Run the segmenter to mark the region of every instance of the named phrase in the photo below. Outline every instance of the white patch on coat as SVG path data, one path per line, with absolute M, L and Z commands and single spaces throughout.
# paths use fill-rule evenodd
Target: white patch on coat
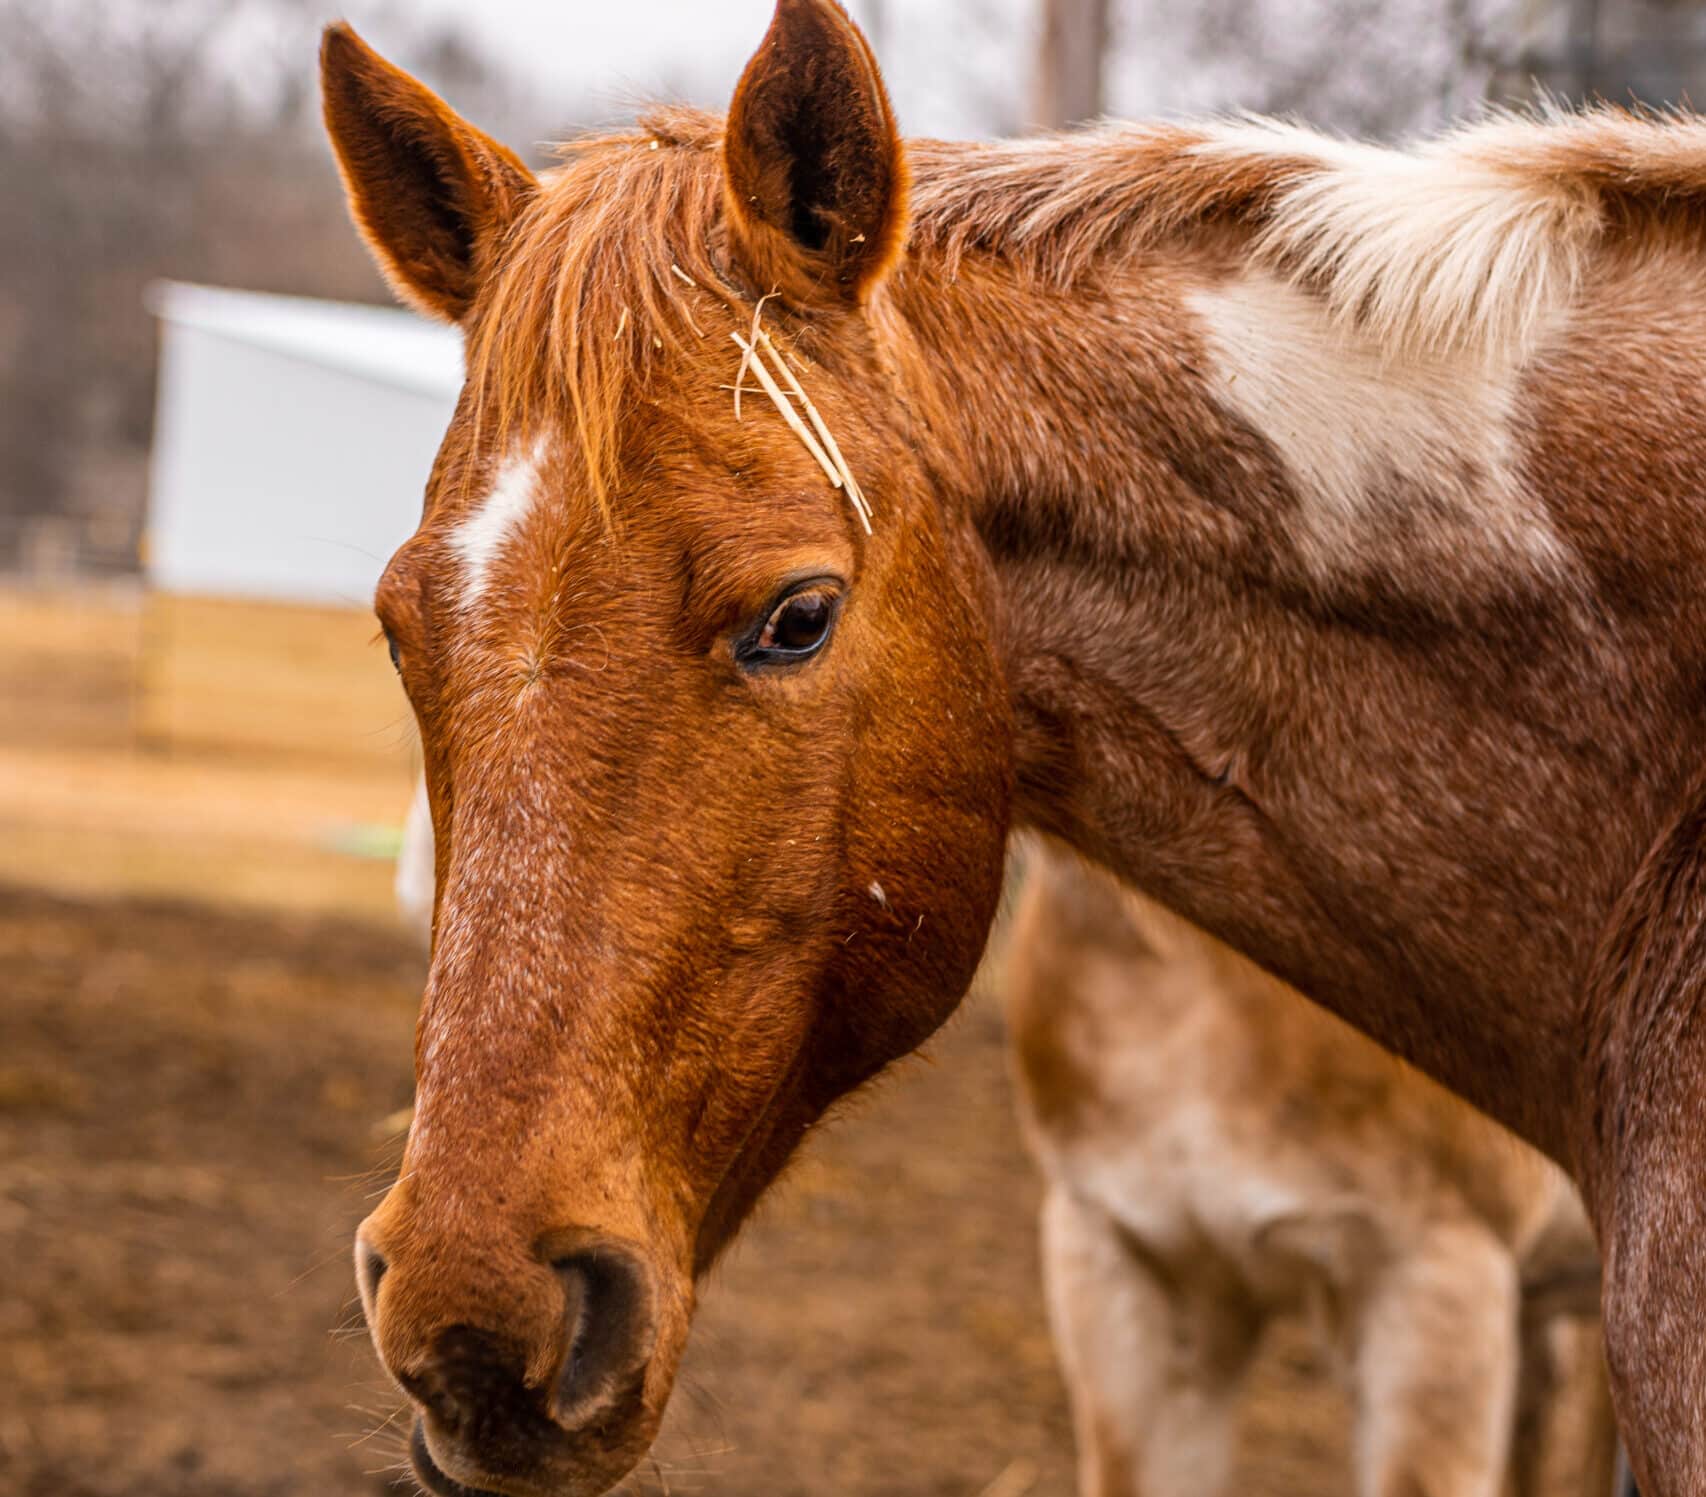
M 463 566 L 463 589 L 459 605 L 465 609 L 475 606 L 485 594 L 493 564 L 524 523 L 537 497 L 539 472 L 545 455 L 543 442 L 527 450 L 514 452 L 501 464 L 492 490 L 456 528 L 448 540 L 451 549 Z
M 1255 270 L 1187 296 L 1187 307 L 1198 318 L 1212 363 L 1207 375 L 1218 400 L 1265 437 L 1282 460 L 1304 506 L 1295 538 L 1312 573 L 1324 580 L 1387 565 L 1426 561 L 1429 578 L 1485 579 L 1519 566 L 1561 575 L 1567 554 L 1538 499 L 1518 479 L 1510 423 L 1520 368 L 1459 353 L 1395 357 L 1371 335 L 1346 325 L 1316 296 L 1267 271 Z

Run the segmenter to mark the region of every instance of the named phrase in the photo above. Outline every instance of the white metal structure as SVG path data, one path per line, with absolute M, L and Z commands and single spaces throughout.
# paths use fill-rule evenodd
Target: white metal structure
M 147 303 L 163 327 L 145 562 L 150 583 L 169 592 L 366 607 L 384 562 L 416 526 L 427 475 L 463 382 L 460 334 L 397 310 L 166 282 L 152 287 Z

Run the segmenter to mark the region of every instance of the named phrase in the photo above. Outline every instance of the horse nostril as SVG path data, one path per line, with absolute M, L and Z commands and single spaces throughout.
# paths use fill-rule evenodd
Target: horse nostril
M 566 1297 L 564 1332 L 567 1344 L 555 1390 L 556 1414 L 565 1424 L 583 1424 L 620 1398 L 636 1395 L 655 1340 L 649 1276 L 644 1266 L 626 1251 L 605 1244 L 556 1256 L 550 1263 L 563 1283 Z
M 379 1286 L 388 1265 L 383 1255 L 364 1238 L 358 1236 L 356 1246 L 356 1273 L 359 1291 L 364 1313 L 370 1325 L 373 1324 Z

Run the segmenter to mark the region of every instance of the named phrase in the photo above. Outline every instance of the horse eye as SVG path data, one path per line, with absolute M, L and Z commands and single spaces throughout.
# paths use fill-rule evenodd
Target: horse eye
M 830 634 L 837 610 L 838 594 L 821 584 L 796 591 L 778 603 L 759 632 L 744 642 L 737 652 L 743 663 L 757 664 L 796 661 L 810 656 L 824 644 Z
M 395 638 L 388 635 L 386 637 L 391 661 L 395 670 L 401 674 L 401 654 L 399 646 Z

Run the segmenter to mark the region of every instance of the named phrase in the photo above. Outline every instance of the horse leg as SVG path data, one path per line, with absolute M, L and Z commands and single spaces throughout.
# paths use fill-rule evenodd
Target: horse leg
M 1478 1222 L 1435 1223 L 1376 1270 L 1351 1309 L 1357 1411 L 1356 1454 L 1360 1497 L 1498 1497 L 1504 1478 L 1512 1430 L 1519 1352 L 1519 1289 L 1517 1269 L 1505 1244 Z
M 1508 1497 L 1628 1497 L 1615 1481 L 1618 1460 L 1617 1438 L 1596 1303 L 1587 1314 L 1574 1305 L 1555 1310 L 1525 1288 L 1522 1324 L 1522 1360 Z
M 1054 1337 L 1074 1413 L 1081 1497 L 1214 1497 L 1228 1488 L 1234 1448 L 1236 1394 L 1260 1326 L 1239 1295 L 1189 1290 L 1171 1277 L 1106 1214 L 1057 1183 L 1051 1189 L 1042 1212 L 1044 1272 Z

